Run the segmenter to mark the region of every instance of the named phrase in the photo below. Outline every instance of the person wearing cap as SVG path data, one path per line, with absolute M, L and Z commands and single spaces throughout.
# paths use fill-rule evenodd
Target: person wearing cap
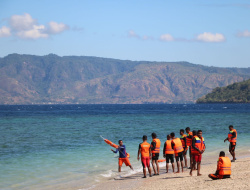
M 154 175 L 159 175 L 159 166 L 158 162 L 160 150 L 161 141 L 158 139 L 156 133 L 152 133 L 151 137 L 152 136 L 151 148 L 152 156 L 152 164 L 154 172 Z M 156 170 L 157 168 L 157 172 Z

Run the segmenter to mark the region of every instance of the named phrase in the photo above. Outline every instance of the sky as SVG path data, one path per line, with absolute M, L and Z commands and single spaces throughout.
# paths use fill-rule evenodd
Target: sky
M 28 0 L 0 0 L 0 58 L 13 53 L 39 55 L 47 55 L 51 53 L 61 56 L 67 56 L 71 55 L 80 56 L 91 56 L 139 61 L 162 61 L 166 62 L 177 61 L 186 61 L 191 63 L 209 66 L 224 67 L 250 67 L 250 0 L 171 0 L 96 0 L 44 0 L 40 1 Z

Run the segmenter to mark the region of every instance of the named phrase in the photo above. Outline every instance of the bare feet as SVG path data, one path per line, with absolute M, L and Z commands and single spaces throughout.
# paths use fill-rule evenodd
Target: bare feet
M 192 171 L 190 171 L 190 176 L 192 176 Z
M 181 173 L 178 171 L 176 173 L 175 171 L 175 175 L 177 173 Z
M 197 176 L 202 176 L 202 174 L 197 174 Z

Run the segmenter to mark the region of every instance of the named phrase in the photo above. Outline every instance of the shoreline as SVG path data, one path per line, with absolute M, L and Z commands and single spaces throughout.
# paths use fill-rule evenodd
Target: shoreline
M 147 179 L 142 178 L 143 174 L 142 171 L 131 175 L 126 177 L 110 178 L 93 186 L 88 188 L 78 189 L 79 190 L 89 189 L 94 190 L 109 189 L 114 190 L 119 189 L 123 190 L 128 189 L 144 189 L 148 190 L 153 189 L 165 189 L 169 188 L 176 189 L 192 189 L 196 188 L 209 189 L 228 189 L 229 185 L 227 184 L 232 184 L 234 189 L 240 189 L 244 188 L 249 187 L 248 181 L 250 177 L 250 153 L 239 152 L 237 157 L 237 161 L 232 164 L 232 173 L 231 178 L 222 180 L 213 180 L 208 177 L 208 174 L 215 173 L 217 165 L 218 155 L 217 158 L 210 156 L 204 157 L 201 164 L 201 172 L 202 176 L 195 176 L 197 175 L 196 171 L 193 171 L 193 176 L 188 175 L 190 170 L 185 168 L 183 173 L 174 174 L 172 171 L 171 166 L 168 174 L 166 171 L 165 166 L 160 167 L 160 175 L 158 176 L 149 177 L 147 170 Z M 231 159 L 231 155 L 228 153 L 225 154 Z M 176 161 L 175 163 L 175 170 L 176 168 Z M 188 161 L 189 164 L 189 158 Z

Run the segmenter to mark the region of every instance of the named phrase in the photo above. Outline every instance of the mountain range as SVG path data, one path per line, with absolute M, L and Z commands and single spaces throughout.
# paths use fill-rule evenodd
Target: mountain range
M 0 104 L 132 104 L 155 103 L 194 103 L 197 99 L 210 92 L 216 87 L 226 86 L 233 83 L 242 81 L 250 78 L 250 68 L 228 68 L 210 67 L 183 62 L 163 62 L 133 61 L 84 56 L 65 56 L 61 57 L 53 54 L 43 56 L 11 54 L 0 59 Z

